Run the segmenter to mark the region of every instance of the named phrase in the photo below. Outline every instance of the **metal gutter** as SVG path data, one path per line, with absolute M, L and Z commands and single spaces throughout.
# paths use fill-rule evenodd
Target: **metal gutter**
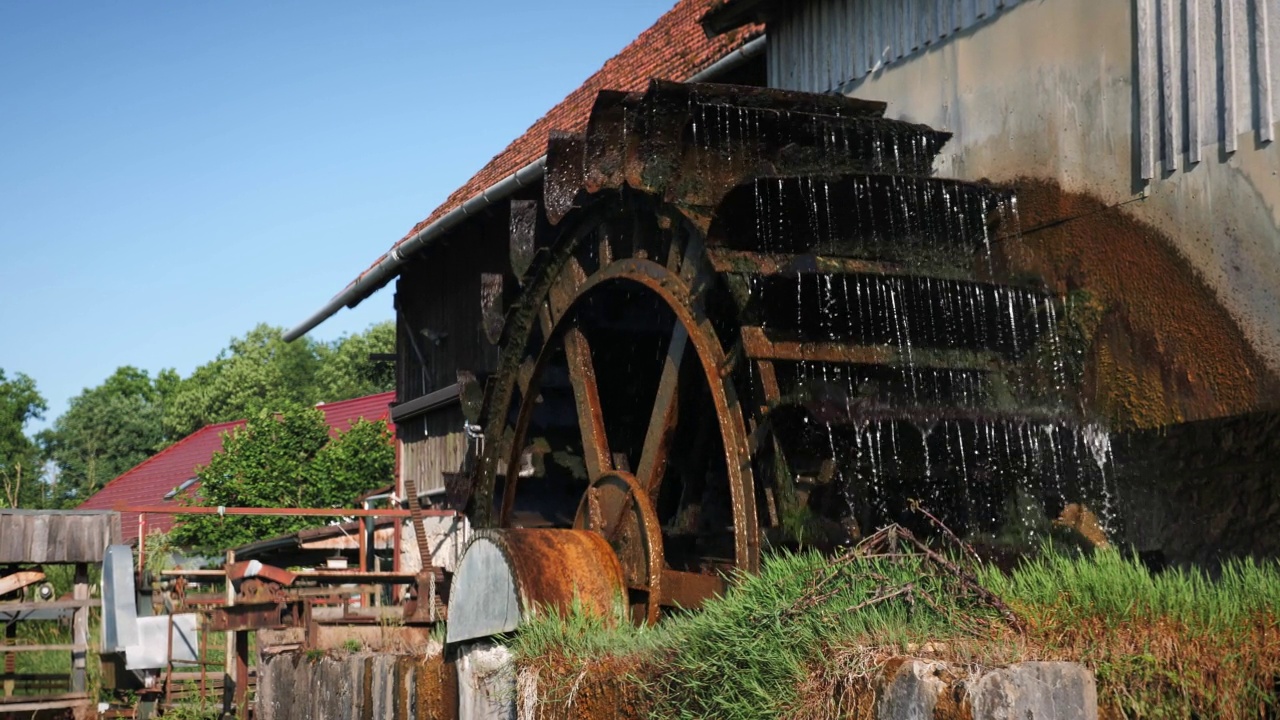
M 411 256 L 457 225 L 517 191 L 542 180 L 547 156 L 543 155 L 468 200 L 392 248 L 370 269 L 337 294 L 319 310 L 283 335 L 285 342 L 290 342 L 306 334 L 344 307 L 353 308 L 396 276 L 401 265 Z M 691 77 L 686 82 L 701 82 L 733 69 L 764 51 L 766 47 L 767 36 L 760 35 Z
M 701 82 L 708 81 L 720 74 L 735 69 L 746 61 L 763 53 L 767 46 L 767 35 L 762 34 L 744 44 L 739 48 L 708 66 L 685 82 Z
M 447 405 L 455 404 L 460 400 L 461 392 L 461 383 L 454 383 L 417 398 L 391 407 L 391 418 L 394 423 L 400 423 L 411 418 L 434 410 Z

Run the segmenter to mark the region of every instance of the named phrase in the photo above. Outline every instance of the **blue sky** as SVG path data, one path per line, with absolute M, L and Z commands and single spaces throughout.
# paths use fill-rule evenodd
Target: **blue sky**
M 154 372 L 171 366 L 185 375 L 260 321 L 290 327 L 310 315 L 518 135 L 674 4 L 674 0 L 429 2 L 15 2 L 0 2 L 0 369 L 30 374 L 51 406 L 40 429 L 65 410 L 67 400 L 126 364 Z M 392 316 L 390 290 L 384 290 L 353 310 L 343 310 L 311 334 L 327 341 Z

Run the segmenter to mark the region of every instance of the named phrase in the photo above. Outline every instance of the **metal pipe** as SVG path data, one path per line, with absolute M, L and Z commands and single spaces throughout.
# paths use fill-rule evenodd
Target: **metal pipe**
M 463 221 L 518 190 L 541 180 L 545 171 L 546 156 L 544 155 L 499 181 L 417 232 L 385 253 L 373 267 L 350 284 L 312 315 L 284 334 L 284 341 L 290 342 L 308 333 L 343 307 L 353 308 L 396 276 L 400 267 L 408 258 Z M 761 35 L 690 77 L 687 82 L 702 82 L 735 68 L 764 51 L 766 47 L 767 36 Z
M 709 81 L 720 74 L 735 69 L 746 61 L 764 52 L 767 46 L 767 35 L 762 35 L 749 41 L 734 51 L 718 60 L 689 78 L 686 82 L 700 82 Z
M 214 515 L 287 516 L 329 517 L 391 517 L 400 518 L 411 517 L 408 510 L 391 508 L 368 510 L 360 509 L 274 508 L 230 507 L 208 507 L 186 506 L 173 507 L 149 505 L 133 506 L 122 505 L 115 508 L 119 512 L 159 513 L 173 515 Z M 453 517 L 457 515 L 456 511 L 439 509 L 422 509 L 424 515 L 435 517 Z
M 361 518 L 362 524 L 362 550 L 361 571 L 376 570 L 367 566 L 366 558 L 373 559 L 376 548 L 376 532 L 377 516 L 372 516 L 372 522 L 364 523 L 364 518 Z M 397 496 L 394 492 L 370 495 L 361 501 L 363 510 L 371 510 L 375 501 L 392 499 Z M 401 523 L 401 519 L 397 518 L 393 525 L 393 536 L 396 540 L 398 556 L 398 541 Z M 398 558 L 393 561 L 393 569 L 398 570 Z
M 290 342 L 302 336 L 344 307 L 353 308 L 392 279 L 406 259 L 466 219 L 487 208 L 492 203 L 504 198 L 519 189 L 541 180 L 545 167 L 546 156 L 544 155 L 491 186 L 395 246 L 383 256 L 376 265 L 349 285 L 318 311 L 285 334 L 284 341 Z

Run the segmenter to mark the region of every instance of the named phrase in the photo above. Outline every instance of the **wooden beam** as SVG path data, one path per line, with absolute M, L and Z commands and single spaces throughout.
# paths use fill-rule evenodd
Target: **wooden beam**
M 744 273 L 756 275 L 794 275 L 798 273 L 893 275 L 918 274 L 919 270 L 913 270 L 897 264 L 844 257 L 807 254 L 763 253 L 733 250 L 718 247 L 707 249 L 707 255 L 713 269 L 719 273 Z
M 10 574 L 0 578 L 0 596 L 28 586 L 44 580 L 46 576 L 43 572 L 36 570 L 22 570 Z
M 636 476 L 641 486 L 653 497 L 658 489 L 667 467 L 669 444 L 678 416 L 678 385 L 680 369 L 688 338 L 687 331 L 678 320 L 675 324 L 664 361 L 664 365 L 651 414 L 638 465 Z
M 71 708 L 83 705 L 89 705 L 91 700 L 86 692 L 73 692 L 58 695 L 42 696 L 17 696 L 10 698 L 0 698 L 0 710 L 6 714 L 22 712 L 31 712 L 43 710 Z
M 999 354 L 986 351 L 958 350 L 941 350 L 933 348 L 920 348 L 913 350 L 909 359 L 906 352 L 895 345 L 865 345 L 837 342 L 810 342 L 771 339 L 763 328 L 752 326 L 742 327 L 741 335 L 743 347 L 748 357 L 757 360 L 805 361 L 873 365 L 907 365 L 909 360 L 914 367 L 949 369 L 993 369 L 999 365 Z
M 582 439 L 584 460 L 590 480 L 594 481 L 613 468 L 613 461 L 610 453 L 592 355 L 589 343 L 579 328 L 572 327 L 564 332 L 564 346 L 569 373 L 575 396 L 578 419 Z
M 82 600 L 78 599 L 45 601 L 17 602 L 8 603 L 0 601 L 0 617 L 4 614 L 46 609 L 70 609 L 100 607 L 101 600 L 93 598 L 87 598 Z

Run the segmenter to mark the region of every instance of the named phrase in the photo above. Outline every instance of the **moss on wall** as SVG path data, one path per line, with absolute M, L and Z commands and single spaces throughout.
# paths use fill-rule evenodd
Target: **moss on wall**
M 1110 207 L 1087 195 L 1066 192 L 1053 182 L 1023 178 L 1012 183 L 1018 198 L 1020 235 L 1005 227 L 994 251 L 1002 274 L 1039 276 L 1055 293 L 1068 296 L 1064 342 L 1083 371 L 1080 402 L 1087 414 L 1103 419 L 1114 429 L 1152 428 L 1174 423 L 1226 416 L 1280 406 L 1280 381 L 1267 369 L 1238 326 L 1194 269 L 1159 232 L 1129 215 L 1123 207 Z

